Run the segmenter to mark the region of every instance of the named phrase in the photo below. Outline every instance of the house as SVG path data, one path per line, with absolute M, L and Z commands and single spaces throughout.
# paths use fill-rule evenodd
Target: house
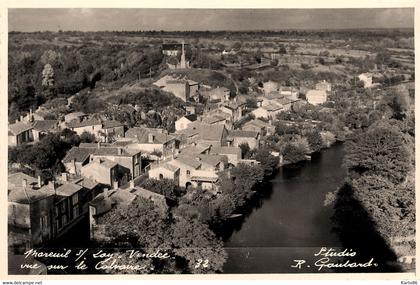
M 331 92 L 332 88 L 332 87 L 331 83 L 330 83 L 325 80 L 324 80 L 320 82 L 319 82 L 315 85 L 315 89 L 317 90 L 321 90 L 329 92 Z
M 157 165 L 151 168 L 148 173 L 149 177 L 149 178 L 158 179 L 156 180 L 168 179 L 173 180 L 176 185 L 179 185 L 180 177 L 180 168 L 170 163 L 166 162 Z
M 80 122 L 83 119 L 87 117 L 87 115 L 85 113 L 81 112 L 71 112 L 73 113 L 66 114 L 64 117 L 65 122 L 67 123 L 71 122 L 75 120 Z
M 216 173 L 220 171 L 224 170 L 227 162 L 227 157 L 223 155 L 215 154 L 199 154 L 196 158 L 201 164 L 200 170 L 209 171 Z
M 184 154 L 192 156 L 197 156 L 200 154 L 208 154 L 210 151 L 211 146 L 212 145 L 203 143 L 197 142 L 199 143 L 191 144 L 180 149 L 180 154 Z
M 59 181 L 57 182 L 50 182 L 51 188 L 55 188 L 55 195 L 56 199 L 54 208 L 55 222 L 55 229 L 56 235 L 61 235 L 68 231 L 79 222 L 80 222 L 88 211 L 88 207 L 87 207 L 89 200 L 88 190 L 81 185 L 66 181 Z
M 52 227 L 54 216 L 53 210 L 54 208 L 54 199 L 55 191 L 47 187 L 42 187 L 41 178 L 37 179 L 23 173 L 15 173 L 8 176 L 8 218 L 9 246 L 17 250 L 22 251 L 41 244 L 53 238 L 53 227 Z
M 181 53 L 182 49 L 182 44 L 178 43 L 169 43 L 165 44 L 162 44 L 162 52 L 164 55 L 171 56 L 176 56 Z
M 364 86 L 364 88 L 369 88 L 373 86 L 373 77 L 372 73 L 363 73 L 358 76 L 359 80 L 363 82 Z
M 77 133 L 79 136 L 85 132 L 92 134 L 96 137 L 99 137 L 102 130 L 102 122 L 100 119 L 94 118 L 90 118 L 79 121 L 80 120 L 73 120 L 69 122 L 66 124 L 69 129 Z
M 244 103 L 232 102 L 226 102 L 228 103 L 224 103 L 221 105 L 219 110 L 224 113 L 228 114 L 233 122 L 240 120 L 242 118 L 243 106 L 245 105 Z
M 71 130 L 76 132 L 79 136 L 80 135 L 85 132 L 89 133 L 93 135 L 102 141 L 107 142 L 113 139 L 119 138 L 124 136 L 124 125 L 118 121 L 112 120 L 103 120 L 95 118 L 90 118 L 81 121 L 75 120 L 70 121 L 72 122 L 67 123 L 67 127 Z
M 102 147 L 100 142 L 97 147 L 93 148 L 93 151 L 90 156 L 90 161 L 94 161 L 96 159 L 107 159 L 114 162 L 118 163 L 119 167 L 119 172 L 128 174 L 127 176 L 121 178 L 121 183 L 126 183 L 130 180 L 137 177 L 141 174 L 141 154 L 140 150 L 119 147 L 107 146 Z
M 183 78 L 177 77 L 171 75 L 167 75 L 152 83 L 165 91 L 173 94 L 185 102 L 189 101 L 190 97 L 195 97 L 201 85 L 197 82 Z
M 230 99 L 230 91 L 228 88 L 224 87 L 219 87 L 219 86 L 215 88 L 209 90 L 201 91 L 200 92 L 204 97 L 208 98 L 209 101 L 218 102 L 222 102 L 229 101 Z
M 256 118 L 274 119 L 276 116 L 278 114 L 283 111 L 283 106 L 279 105 L 281 104 L 272 103 L 258 108 L 253 111 L 252 112 Z
M 49 133 L 52 133 L 56 132 L 60 130 L 59 123 L 57 120 L 42 120 L 38 121 L 34 121 L 32 124 L 33 128 L 32 132 L 34 141 L 39 141 L 43 137 Z
M 67 153 L 65 157 L 63 158 L 62 162 L 67 172 L 71 174 L 77 175 L 81 175 L 81 169 L 84 165 L 88 164 L 90 160 L 90 156 L 95 150 L 94 148 L 72 147 Z
M 106 185 L 115 186 L 114 181 L 119 185 L 119 178 L 121 175 L 118 168 L 118 163 L 115 162 L 108 159 L 96 159 L 91 161 L 87 164 L 82 167 L 80 172 L 82 177 L 91 178 L 98 182 Z
M 267 95 L 272 92 L 275 91 L 279 91 L 280 87 L 280 84 L 277 82 L 271 81 L 271 80 L 267 82 L 263 82 L 263 90 L 265 95 Z
M 17 121 L 19 122 L 17 122 L 13 124 L 8 124 L 8 145 L 11 146 L 15 146 L 20 145 L 24 143 L 31 142 L 34 140 L 33 135 L 33 131 L 32 133 L 33 128 L 31 124 Z
M 260 134 L 257 132 L 251 131 L 235 130 L 231 130 L 228 135 L 228 139 L 231 143 L 230 144 L 231 146 L 238 147 L 242 144 L 248 144 L 248 146 L 252 149 L 259 148 Z
M 260 133 L 262 135 L 269 135 L 274 134 L 275 130 L 275 127 L 269 123 L 263 121 L 258 119 L 254 119 L 254 120 L 249 121 L 244 124 L 241 129 L 245 131 L 252 131 Z
M 176 136 L 168 134 L 167 132 L 162 129 L 139 127 L 135 127 L 127 130 L 124 137 L 131 139 L 131 143 L 126 146 L 126 148 L 131 149 L 135 149 L 145 153 L 152 154 L 158 154 L 163 158 L 173 155 L 179 148 L 179 141 Z
M 306 99 L 308 102 L 309 103 L 313 105 L 317 105 L 325 103 L 327 100 L 327 92 L 324 90 L 309 90 L 306 94 Z
M 228 131 L 224 125 L 218 124 L 207 124 L 200 122 L 193 122 L 188 128 L 197 131 L 197 141 L 208 145 L 217 146 L 227 146 L 227 139 L 226 141 Z
M 298 98 L 299 90 L 292 87 L 282 86 L 279 91 L 279 94 L 285 98 L 286 98 L 293 101 L 298 100 Z
M 32 109 L 30 109 L 29 114 L 28 112 L 26 116 L 24 116 L 22 122 L 31 123 L 35 121 L 38 121 L 45 120 L 47 116 L 47 112 L 46 110 L 42 110 L 40 106 L 36 112 L 32 112 Z
M 110 138 L 115 138 L 124 137 L 124 124 L 118 121 L 114 120 L 104 120 L 102 123 L 102 129 L 103 133 L 102 136 L 104 137 L 104 141 L 106 141 L 106 142 L 110 140 Z
M 130 186 L 130 193 L 147 200 L 151 200 L 155 206 L 159 209 L 160 213 L 164 215 L 168 212 L 169 208 L 167 202 L 167 198 L 163 195 L 159 194 L 138 186 L 134 187 Z
M 237 166 L 239 162 L 242 158 L 242 151 L 240 147 L 233 147 L 224 146 L 220 147 L 212 147 L 210 150 L 210 154 L 213 155 L 222 155 L 227 157 L 227 159 L 228 163 L 232 165 Z
M 176 121 L 175 122 L 175 129 L 176 131 L 183 130 L 187 128 L 189 124 L 197 120 L 197 115 L 195 114 L 189 114 L 191 115 L 186 115 L 182 117 Z
M 34 246 L 38 246 L 60 236 L 72 228 L 79 223 L 88 210 L 87 205 L 90 197 L 87 189 L 82 185 L 68 181 L 67 178 L 56 181 L 50 181 L 47 185 L 43 185 L 40 177 L 36 179 L 28 175 L 21 173 L 10 174 L 8 180 L 8 192 L 9 210 L 8 217 L 10 242 L 13 246 L 27 249 Z
M 190 179 L 195 170 L 196 170 L 200 169 L 201 165 L 201 164 L 198 159 L 193 156 L 196 154 L 189 153 L 189 151 L 187 155 L 181 154 L 177 156 L 177 157 L 170 161 L 171 164 L 179 168 L 180 169 L 179 176 L 179 186 L 187 188 L 188 184 L 192 184 Z

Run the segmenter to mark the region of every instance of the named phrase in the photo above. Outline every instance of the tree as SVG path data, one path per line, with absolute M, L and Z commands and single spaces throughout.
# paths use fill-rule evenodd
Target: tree
M 110 243 L 120 242 L 124 242 L 134 247 L 153 248 L 165 247 L 165 246 L 169 241 L 165 238 L 166 226 L 163 220 L 164 216 L 160 213 L 158 209 L 151 200 L 140 197 L 136 197 L 129 207 L 118 206 L 98 218 L 98 224 L 102 224 L 106 226 L 106 234 Z
M 42 86 L 49 88 L 54 86 L 54 71 L 51 65 L 47 63 L 44 67 L 43 71 L 42 72 Z
M 293 143 L 287 143 L 285 147 L 283 149 L 282 153 L 284 160 L 290 163 L 294 163 L 305 160 L 306 158 L 306 151 L 304 148 Z
M 222 272 L 223 266 L 226 260 L 227 255 L 223 247 L 223 244 L 207 226 L 194 219 L 190 220 L 180 218 L 172 225 L 173 231 L 172 241 L 174 248 L 174 254 L 187 261 L 188 271 L 195 274 L 214 273 Z
M 173 180 L 167 179 L 158 180 L 150 178 L 146 179 L 141 182 L 141 187 L 145 187 L 144 188 L 159 194 L 163 195 L 168 198 L 172 199 L 176 199 L 181 193 L 179 187 L 175 184 Z
M 279 163 L 279 157 L 273 156 L 267 148 L 262 148 L 257 151 L 257 152 L 255 156 L 255 159 L 261 163 L 261 166 L 264 171 L 264 175 L 267 177 L 272 175 L 275 169 L 278 167 Z
M 310 147 L 313 152 L 319 152 L 323 147 L 323 141 L 321 136 L 319 132 L 315 130 L 307 133 L 304 135 L 306 136 Z
M 409 163 L 406 162 L 410 160 L 410 153 L 404 142 L 402 133 L 396 128 L 388 124 L 382 125 L 373 125 L 367 131 L 360 134 L 345 143 L 345 154 L 343 162 L 344 166 L 356 173 L 361 174 L 372 175 L 376 174 L 387 178 L 391 181 L 395 183 L 403 181 L 411 167 Z
M 94 134 L 92 134 L 86 131 L 84 131 L 80 136 L 80 142 L 85 143 L 90 143 L 95 142 L 96 139 Z

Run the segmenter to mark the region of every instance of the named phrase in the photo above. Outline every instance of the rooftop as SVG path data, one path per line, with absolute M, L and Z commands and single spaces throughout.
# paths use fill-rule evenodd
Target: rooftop
M 44 131 L 48 131 L 53 129 L 58 126 L 58 121 L 56 120 L 39 120 L 41 121 L 37 121 L 33 122 L 33 127 L 35 130 Z
M 9 124 L 8 128 L 9 134 L 10 135 L 18 135 L 24 132 L 32 129 L 33 128 L 31 124 L 29 124 L 21 122 L 17 122 L 13 124 Z
M 257 137 L 259 133 L 257 132 L 252 131 L 236 130 L 230 130 L 228 136 L 231 137 L 242 137 L 257 138 Z
M 73 147 L 67 152 L 67 153 L 65 157 L 63 158 L 62 162 L 64 163 L 68 163 L 74 160 L 77 162 L 83 162 L 87 160 L 92 153 L 94 153 L 95 149 L 91 148 Z
M 212 147 L 210 151 L 210 154 L 231 154 L 236 155 L 240 157 L 241 157 L 242 153 L 241 148 L 239 147 L 234 147 L 223 146 L 219 147 Z

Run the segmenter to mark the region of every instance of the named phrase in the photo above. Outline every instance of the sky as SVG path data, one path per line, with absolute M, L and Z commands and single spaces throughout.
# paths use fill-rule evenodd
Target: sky
M 296 29 L 344 29 L 367 28 L 414 28 L 414 8 L 344 9 L 139 9 L 91 8 L 27 9 L 20 8 L 18 9 L 9 9 L 8 19 L 9 23 L 9 31 L 23 31 L 27 32 L 36 31 L 78 30 L 83 31 L 118 31 L 122 30 L 131 31 L 165 30 L 169 31 L 178 30 L 269 30 Z

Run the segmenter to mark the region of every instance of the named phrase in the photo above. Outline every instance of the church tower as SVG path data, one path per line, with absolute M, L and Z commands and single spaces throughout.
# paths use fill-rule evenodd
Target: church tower
M 187 68 L 185 56 L 185 51 L 184 47 L 185 43 L 183 39 L 182 44 L 182 52 L 181 57 L 180 68 Z

